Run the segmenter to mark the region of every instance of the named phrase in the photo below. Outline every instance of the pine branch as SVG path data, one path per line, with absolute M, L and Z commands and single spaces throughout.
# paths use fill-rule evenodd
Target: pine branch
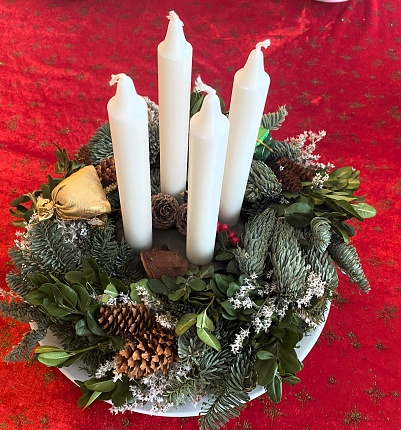
M 269 130 L 277 130 L 280 128 L 284 121 L 288 113 L 285 106 L 280 106 L 278 110 L 272 113 L 263 114 L 261 122 L 261 126 Z
M 287 142 L 281 141 L 274 141 L 274 151 L 269 154 L 268 160 L 270 161 L 282 158 L 286 158 L 295 161 L 299 160 L 300 156 L 300 152 L 298 148 L 297 148 L 293 145 Z
M 89 150 L 92 163 L 95 166 L 99 164 L 107 157 L 114 157 L 111 137 L 110 126 L 108 122 L 105 122 L 96 130 L 94 134 L 90 139 L 88 143 Z

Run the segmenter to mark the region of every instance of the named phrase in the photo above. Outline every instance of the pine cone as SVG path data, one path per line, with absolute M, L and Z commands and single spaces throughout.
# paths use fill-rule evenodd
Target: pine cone
M 116 173 L 115 162 L 114 158 L 106 157 L 96 168 L 97 173 L 104 189 L 105 189 L 106 193 L 111 191 L 117 187 L 117 178 Z
M 99 310 L 100 315 L 98 319 L 99 324 L 103 331 L 109 334 L 119 336 L 126 339 L 134 339 L 137 334 L 151 329 L 157 323 L 151 310 L 142 304 L 134 304 L 130 303 L 125 305 L 117 306 L 113 305 L 109 306 L 102 306 Z
M 88 145 L 84 145 L 79 148 L 79 149 L 74 158 L 74 162 L 78 164 L 91 165 L 92 161 L 90 155 L 90 150 Z
M 179 233 L 183 234 L 181 235 L 186 235 L 187 233 L 187 203 L 185 203 L 180 206 L 179 206 L 176 217 L 176 227 Z
M 128 341 L 123 349 L 116 356 L 116 369 L 117 373 L 123 373 L 132 379 L 139 379 L 149 374 L 160 370 L 165 374 L 167 373 L 170 365 L 174 362 L 177 355 L 177 348 L 174 333 L 165 329 L 158 325 L 153 330 L 138 336 L 135 341 Z
M 179 206 L 178 201 L 172 196 L 168 194 L 162 193 L 151 196 L 152 206 L 152 219 L 153 227 L 159 229 L 168 229 L 174 226 L 176 218 L 176 214 Z
M 183 203 L 187 203 L 188 201 L 188 190 L 184 190 L 186 191 L 182 191 L 180 194 L 180 198 L 181 197 Z
M 282 185 L 283 191 L 296 192 L 300 192 L 303 188 L 301 182 L 307 180 L 312 180 L 312 174 L 306 169 L 302 166 L 298 164 L 293 161 L 286 158 L 280 158 L 269 164 L 269 165 L 275 174 L 278 180 Z

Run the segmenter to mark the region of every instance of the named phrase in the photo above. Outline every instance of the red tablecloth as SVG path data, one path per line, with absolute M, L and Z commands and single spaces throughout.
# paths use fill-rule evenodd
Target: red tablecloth
M 228 425 L 229 429 L 401 429 L 400 338 L 401 271 L 400 267 L 401 121 L 401 4 L 395 0 L 354 0 L 333 5 L 310 0 L 214 1 L 187 1 L 53 0 L 3 0 L 0 4 L 0 57 L 1 179 L 0 254 L 1 286 L 8 268 L 7 250 L 13 244 L 15 229 L 9 225 L 8 204 L 15 197 L 40 185 L 54 169 L 53 141 L 71 153 L 87 141 L 96 128 L 107 119 L 106 104 L 115 91 L 108 83 L 111 73 L 125 72 L 134 79 L 138 93 L 157 101 L 157 71 L 156 48 L 165 35 L 168 11 L 174 9 L 185 23 L 185 33 L 194 50 L 193 76 L 200 74 L 205 82 L 215 87 L 229 104 L 233 75 L 243 64 L 256 42 L 270 38 L 271 46 L 265 53 L 265 66 L 272 79 L 265 111 L 273 111 L 285 103 L 290 114 L 282 127 L 274 136 L 278 138 L 296 135 L 305 130 L 327 130 L 327 136 L 318 146 L 324 162 L 331 161 L 338 166 L 351 165 L 361 170 L 363 180 L 360 191 L 378 211 L 377 217 L 358 226 L 358 234 L 353 242 L 358 249 L 373 290 L 367 295 L 360 294 L 342 275 L 339 292 L 320 340 L 305 361 L 299 386 L 285 387 L 282 403 L 273 405 L 265 396 L 251 402 L 239 418 Z M 39 364 L 6 364 L 0 363 L 0 428 L 10 429 L 93 430 L 197 429 L 197 418 L 177 419 L 145 416 L 140 414 L 110 415 L 106 403 L 98 403 L 83 411 L 75 407 L 80 391 L 58 371 Z M 7 319 L 0 319 L 0 355 L 4 356 L 28 328 Z

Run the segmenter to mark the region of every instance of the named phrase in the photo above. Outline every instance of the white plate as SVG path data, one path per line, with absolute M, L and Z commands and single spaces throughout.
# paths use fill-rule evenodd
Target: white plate
M 329 313 L 330 305 L 329 302 L 325 317 L 325 321 L 301 340 L 296 351 L 300 361 L 303 361 L 315 344 L 319 337 L 323 329 Z M 204 399 L 195 405 L 188 403 L 177 408 L 172 408 L 166 412 L 157 415 L 159 416 L 174 417 L 188 417 L 201 415 L 202 405 L 205 399 Z M 80 367 L 79 361 L 68 367 L 59 369 L 67 378 L 73 382 L 76 380 L 83 381 L 89 378 L 88 373 Z M 50 333 L 48 333 L 46 337 L 39 343 L 42 345 L 48 345 L 60 347 L 60 344 L 57 338 Z M 265 391 L 262 386 L 257 386 L 253 391 L 249 393 L 251 400 L 263 394 Z M 136 408 L 135 412 L 146 414 L 150 414 L 151 405 L 147 403 L 144 407 Z

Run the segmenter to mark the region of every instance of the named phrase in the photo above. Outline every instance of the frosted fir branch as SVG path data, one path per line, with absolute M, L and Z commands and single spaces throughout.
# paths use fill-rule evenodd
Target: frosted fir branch
M 152 296 L 146 288 L 146 287 L 137 284 L 135 287 L 136 291 L 139 296 L 141 296 L 143 304 L 147 307 L 155 311 L 160 311 L 164 309 L 165 307 L 164 303 Z

